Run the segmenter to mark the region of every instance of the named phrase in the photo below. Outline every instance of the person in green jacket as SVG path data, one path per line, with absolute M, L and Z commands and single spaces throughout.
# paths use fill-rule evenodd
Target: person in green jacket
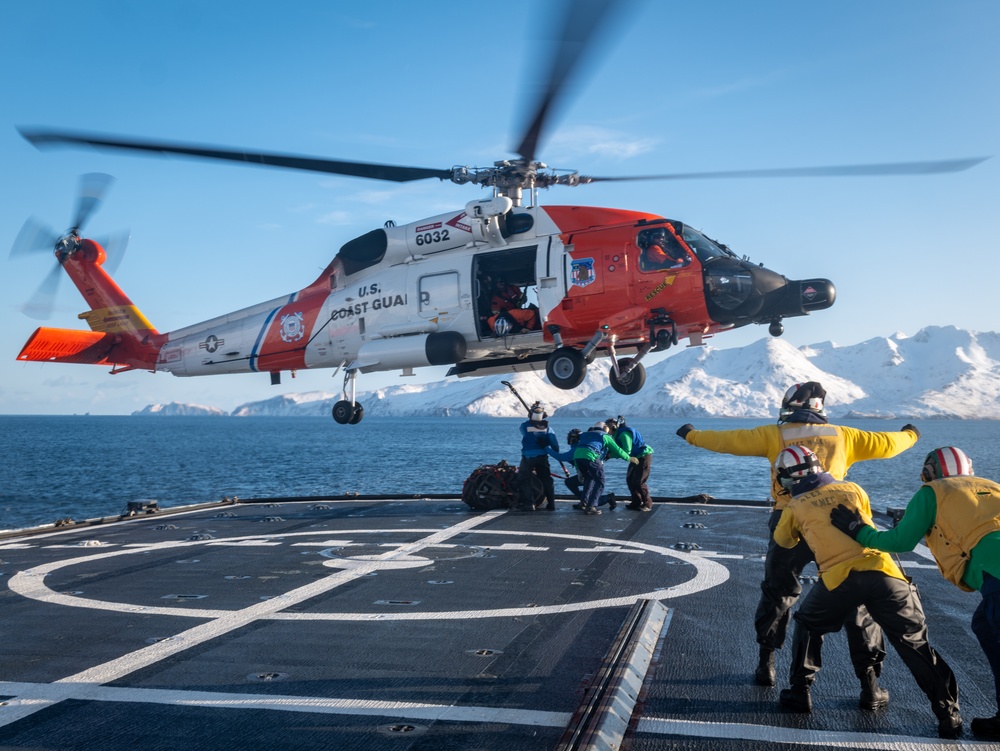
M 603 422 L 599 422 L 589 430 L 581 434 L 573 454 L 573 462 L 577 468 L 582 481 L 582 492 L 581 503 L 585 514 L 598 515 L 602 513 L 597 507 L 605 485 L 605 477 L 603 462 L 606 457 L 619 458 L 631 463 L 638 460 L 623 451 L 608 433 L 608 426 Z
M 931 451 L 925 459 L 921 475 L 924 484 L 909 501 L 902 518 L 892 530 L 878 531 L 857 514 L 839 505 L 829 513 L 834 526 L 866 547 L 888 552 L 910 552 L 924 536 L 942 574 L 946 579 L 965 591 L 980 591 L 982 599 L 972 617 L 972 628 L 992 670 L 998 711 L 993 718 L 974 718 L 971 724 L 973 734 L 983 739 L 1000 741 L 1000 484 L 974 476 L 971 460 L 960 449 L 949 446 Z
M 647 512 L 652 511 L 652 499 L 647 486 L 651 468 L 653 449 L 644 440 L 638 430 L 625 424 L 625 419 L 620 415 L 616 418 L 610 418 L 605 421 L 613 438 L 620 448 L 638 461 L 630 462 L 626 475 L 626 481 L 632 500 L 626 508 Z

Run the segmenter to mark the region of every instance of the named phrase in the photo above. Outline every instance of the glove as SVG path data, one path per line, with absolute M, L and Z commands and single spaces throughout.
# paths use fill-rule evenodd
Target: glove
M 911 424 L 907 424 L 902 427 L 901 431 L 910 431 L 914 433 L 919 440 L 921 434 L 919 430 L 915 425 Z
M 830 515 L 831 524 L 836 528 L 853 539 L 856 539 L 862 528 L 868 526 L 862 519 L 859 511 L 850 509 L 840 503 L 837 507 L 831 510 Z
M 676 435 L 686 440 L 686 437 L 688 433 L 695 429 L 692 424 L 689 423 L 682 426 L 676 431 Z
M 639 459 L 636 457 L 630 457 L 629 459 L 629 463 L 632 464 L 639 464 Z

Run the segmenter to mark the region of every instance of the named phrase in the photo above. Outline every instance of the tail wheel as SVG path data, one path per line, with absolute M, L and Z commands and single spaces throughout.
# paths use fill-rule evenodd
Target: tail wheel
M 546 364 L 546 373 L 549 380 L 553 385 L 561 389 L 567 390 L 575 388 L 583 382 L 586 374 L 587 362 L 579 350 L 571 347 L 562 347 L 555 350 L 548 358 Z
M 637 363 L 631 371 L 626 375 L 620 378 L 616 375 L 614 367 L 610 372 L 610 385 L 617 392 L 624 395 L 629 395 L 637 393 L 643 386 L 645 382 L 645 368 L 641 363 Z M 632 358 L 622 358 L 617 361 L 619 371 L 625 368 L 628 364 L 632 362 Z

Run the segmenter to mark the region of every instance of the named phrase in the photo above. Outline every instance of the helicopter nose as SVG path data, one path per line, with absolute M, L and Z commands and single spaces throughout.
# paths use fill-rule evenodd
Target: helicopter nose
M 835 286 L 830 280 L 818 278 L 802 280 L 791 280 L 781 277 L 782 283 L 762 295 L 761 308 L 751 317 L 755 323 L 770 322 L 780 326 L 780 319 L 806 315 L 812 312 L 829 308 L 834 304 L 836 296 Z M 775 273 L 759 267 L 756 272 L 765 272 L 769 279 Z
M 785 318 L 806 315 L 813 311 L 826 309 L 833 305 L 836 295 L 835 285 L 828 279 L 791 280 L 769 269 L 733 259 L 717 259 L 705 267 L 705 292 L 709 313 L 716 322 L 739 326 L 751 323 L 767 323 Z
M 810 279 L 796 282 L 790 282 L 788 286 L 798 285 L 798 298 L 802 313 L 805 314 L 817 310 L 827 309 L 834 304 L 836 297 L 836 290 L 834 284 L 828 279 Z

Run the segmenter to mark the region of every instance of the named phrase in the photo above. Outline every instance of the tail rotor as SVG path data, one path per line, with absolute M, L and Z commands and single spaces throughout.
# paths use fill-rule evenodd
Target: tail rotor
M 35 217 L 29 217 L 16 238 L 9 254 L 10 259 L 47 253 L 54 253 L 56 262 L 35 292 L 21 308 L 24 314 L 35 319 L 44 320 L 51 317 L 61 278 L 62 265 L 82 247 L 80 233 L 100 206 L 106 193 L 114 181 L 112 176 L 101 173 L 89 173 L 81 176 L 74 221 L 72 226 L 62 235 Z M 112 271 L 120 264 L 130 235 L 126 231 L 115 235 L 105 243 L 101 243 L 108 259 L 107 270 Z

